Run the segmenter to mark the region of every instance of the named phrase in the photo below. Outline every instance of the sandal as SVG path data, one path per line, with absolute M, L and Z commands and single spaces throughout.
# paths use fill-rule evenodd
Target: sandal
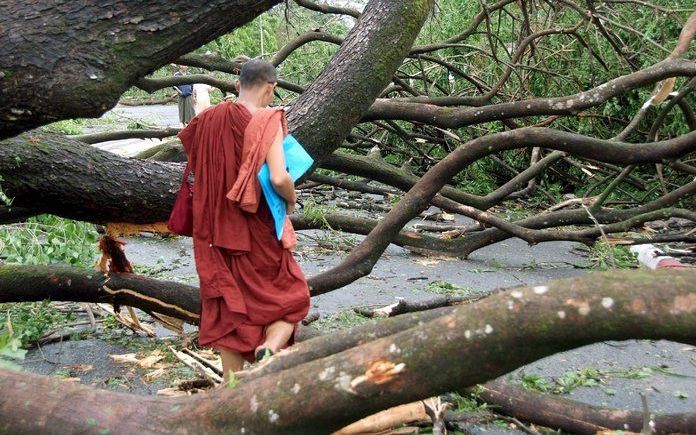
M 255 361 L 258 363 L 266 360 L 275 354 L 268 347 L 264 347 L 262 348 L 257 350 L 255 354 Z

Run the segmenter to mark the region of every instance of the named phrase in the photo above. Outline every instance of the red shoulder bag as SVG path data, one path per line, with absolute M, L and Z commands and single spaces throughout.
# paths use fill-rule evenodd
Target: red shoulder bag
M 191 171 L 189 163 L 186 164 L 180 189 L 178 193 L 171 213 L 169 218 L 167 227 L 171 232 L 179 235 L 192 237 L 193 232 L 193 207 L 192 203 L 193 195 L 193 186 L 187 182 Z

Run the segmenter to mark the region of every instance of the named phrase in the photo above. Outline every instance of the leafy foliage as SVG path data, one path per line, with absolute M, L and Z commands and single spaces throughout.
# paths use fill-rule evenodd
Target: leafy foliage
M 476 293 L 473 289 L 465 287 L 458 286 L 454 284 L 441 280 L 437 280 L 432 282 L 428 283 L 424 290 L 428 292 L 445 295 L 454 295 L 467 296 L 472 295 Z
M 370 319 L 361 315 L 351 309 L 347 309 L 327 316 L 323 316 L 318 320 L 312 324 L 316 328 L 326 332 L 332 332 L 353 327 L 369 321 Z
M 49 301 L 33 302 L 11 303 L 0 304 L 0 321 L 4 326 L 4 333 L 9 333 L 7 339 L 15 340 L 21 347 L 25 347 L 35 342 L 48 331 L 61 324 L 74 320 L 75 316 L 72 312 L 64 313 L 58 310 Z
M 7 318 L 4 328 L 0 332 L 0 368 L 5 368 L 19 370 L 20 368 L 17 362 L 24 359 L 26 352 L 22 347 L 21 339 L 14 332 L 12 326 Z
M 68 135 L 78 135 L 84 133 L 84 127 L 82 122 L 78 119 L 69 119 L 67 120 L 63 120 L 44 126 L 43 128 L 50 131 L 58 133 L 62 133 Z
M 2 246 L 2 256 L 5 262 L 33 265 L 61 263 L 82 267 L 92 267 L 97 253 L 97 244 L 98 234 L 92 224 L 62 218 L 50 215 L 41 215 L 30 218 L 25 222 L 0 226 L 0 242 Z
M 616 245 L 608 244 L 602 241 L 587 249 L 594 268 L 601 270 L 616 269 L 623 269 L 634 268 L 638 265 L 636 257 L 630 252 L 629 247 L 622 245 Z

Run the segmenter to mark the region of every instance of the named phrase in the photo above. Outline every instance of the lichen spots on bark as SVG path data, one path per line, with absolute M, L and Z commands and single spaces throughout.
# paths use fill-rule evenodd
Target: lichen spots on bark
M 670 311 L 671 314 L 688 314 L 693 313 L 696 309 L 696 294 L 691 293 L 686 295 L 680 295 L 675 297 L 672 309 Z
M 646 312 L 646 305 L 642 298 L 635 298 L 631 303 L 631 311 L 637 314 L 645 314 Z
M 589 303 L 586 301 L 578 300 L 572 299 L 574 298 L 570 298 L 565 301 L 566 305 L 577 308 L 578 312 L 581 316 L 587 316 L 591 311 Z

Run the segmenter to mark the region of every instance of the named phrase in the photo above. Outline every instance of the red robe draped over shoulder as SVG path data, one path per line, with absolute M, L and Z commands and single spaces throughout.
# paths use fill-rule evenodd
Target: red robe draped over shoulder
M 243 105 L 231 102 L 224 102 L 208 109 L 193 119 L 179 134 L 194 175 L 193 212 L 193 236 L 195 261 L 200 280 L 201 312 L 199 343 L 242 353 L 247 360 L 253 361 L 253 351 L 265 341 L 265 326 L 279 319 L 295 324 L 305 317 L 309 308 L 309 290 L 303 273 L 289 250 L 284 248 L 275 236 L 274 225 L 270 212 L 257 187 L 257 173 L 268 151 L 267 137 L 272 134 L 274 138 L 279 125 L 285 130 L 284 113 L 277 109 L 265 109 L 252 116 Z M 226 197 L 238 181 L 248 186 L 244 210 L 238 201 L 232 201 Z M 250 208 L 249 201 L 257 206 Z

